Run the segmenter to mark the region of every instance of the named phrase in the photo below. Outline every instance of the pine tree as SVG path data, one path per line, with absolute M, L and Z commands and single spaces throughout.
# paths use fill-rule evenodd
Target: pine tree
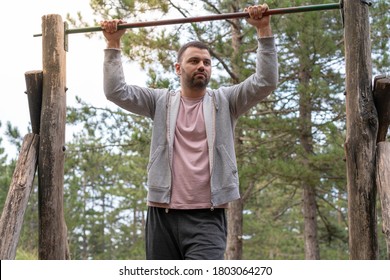
M 7 195 L 9 186 L 11 182 L 11 178 L 9 170 L 7 163 L 7 155 L 5 154 L 5 150 L 2 146 L 2 142 L 3 140 L 0 136 L 0 212 L 1 214 Z M 1 127 L 1 122 L 0 120 L 0 129 Z
M 143 234 L 145 219 L 146 204 L 145 173 L 148 155 L 150 123 L 146 120 L 120 111 L 113 112 L 108 109 L 98 108 L 83 104 L 78 108 L 73 108 L 69 113 L 69 119 L 71 124 L 83 123 L 84 129 L 75 135 L 67 150 L 66 173 L 66 214 L 70 239 L 72 257 L 78 259 L 144 259 L 143 242 L 144 244 Z

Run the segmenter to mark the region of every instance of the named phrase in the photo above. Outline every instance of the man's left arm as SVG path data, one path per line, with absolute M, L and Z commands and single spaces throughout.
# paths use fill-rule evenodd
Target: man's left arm
M 258 45 L 256 63 L 256 72 L 251 76 L 241 83 L 230 88 L 230 94 L 231 110 L 235 117 L 238 117 L 243 114 L 275 90 L 278 82 L 278 62 L 274 36 L 273 35 L 270 23 L 270 16 L 263 17 L 262 14 L 268 10 L 268 6 L 264 4 L 262 5 L 249 7 L 244 10 L 250 13 L 250 18 L 247 19 L 248 23 L 255 27 L 258 35 Z

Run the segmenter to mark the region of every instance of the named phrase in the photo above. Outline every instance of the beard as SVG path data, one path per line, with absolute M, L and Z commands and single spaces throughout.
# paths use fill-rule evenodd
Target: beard
M 197 89 L 205 89 L 207 86 L 210 80 L 206 72 L 196 72 L 192 75 L 188 75 L 187 73 L 183 73 L 185 74 L 185 78 L 184 82 L 186 83 L 187 87 Z

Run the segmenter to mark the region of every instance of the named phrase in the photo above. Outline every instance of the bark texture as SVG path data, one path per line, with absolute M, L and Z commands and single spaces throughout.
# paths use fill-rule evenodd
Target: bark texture
M 69 258 L 67 242 L 67 231 L 64 218 L 63 209 L 63 195 L 65 144 L 66 100 L 66 83 L 65 79 L 66 75 L 66 58 L 64 46 L 64 24 L 60 15 L 47 15 L 42 18 L 43 58 L 43 95 L 42 110 L 40 124 L 40 134 L 39 165 L 38 173 L 39 177 L 39 258 L 47 260 L 57 260 Z
M 350 259 L 377 259 L 378 253 L 376 222 L 376 208 L 375 163 L 376 141 L 378 126 L 378 119 L 373 99 L 373 95 L 371 86 L 372 70 L 368 6 L 361 1 L 351 0 L 344 1 L 345 37 L 346 79 L 346 96 L 347 132 L 345 146 L 347 169 L 348 213 Z
M 379 142 L 377 148 L 377 160 L 376 179 L 381 203 L 382 213 L 382 230 L 385 236 L 387 245 L 387 257 L 390 261 L 390 142 Z
M 5 260 L 10 260 L 15 259 L 17 247 L 23 222 L 24 216 L 27 206 L 29 197 L 32 189 L 38 157 L 39 136 L 33 133 L 25 135 L 22 145 L 20 153 L 11 183 L 0 221 L 0 259 Z

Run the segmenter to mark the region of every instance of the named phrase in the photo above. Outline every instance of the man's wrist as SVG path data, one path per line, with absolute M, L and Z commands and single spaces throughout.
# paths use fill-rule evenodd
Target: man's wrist
M 107 41 L 107 48 L 111 48 L 120 49 L 120 41 L 116 41 L 116 40 L 114 41 Z
M 258 27 L 257 30 L 258 37 L 262 38 L 263 37 L 269 37 L 273 36 L 272 30 L 270 26 L 265 26 L 267 27 Z

